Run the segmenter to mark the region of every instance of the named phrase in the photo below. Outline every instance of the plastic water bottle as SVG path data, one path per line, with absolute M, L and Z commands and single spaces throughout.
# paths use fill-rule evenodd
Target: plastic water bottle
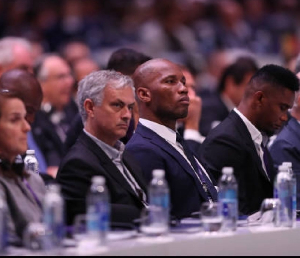
M 274 190 L 274 197 L 280 199 L 281 203 L 279 215 L 279 221 L 277 226 L 294 227 L 296 222 L 296 179 L 293 172 L 292 168 L 292 164 L 289 162 L 285 162 L 280 166 L 278 168 L 278 173 L 275 179 Z
M 8 235 L 7 228 L 7 206 L 5 201 L 1 196 L 1 192 L 0 195 L 0 255 L 1 257 L 4 253 L 5 255 L 7 244 L 8 246 L 7 239 L 7 233 Z
M 161 169 L 155 169 L 152 173 L 153 177 L 151 181 L 148 189 L 149 199 L 149 213 L 148 215 L 150 219 L 150 223 L 147 225 L 147 229 L 143 230 L 150 231 L 145 233 L 156 235 L 167 233 L 169 229 L 169 219 L 170 205 L 169 188 L 166 180 L 165 179 L 165 171 Z
M 24 159 L 25 169 L 28 173 L 39 173 L 39 164 L 37 159 L 35 155 L 35 150 L 27 150 L 26 153 L 26 155 Z
M 65 234 L 65 226 L 64 205 L 64 201 L 61 195 L 60 190 L 60 186 L 56 184 L 50 184 L 45 195 L 43 202 L 43 222 L 45 223 L 47 232 L 49 233 L 49 237 L 48 246 L 44 247 L 47 249 L 54 249 L 59 250 L 62 246 L 62 242 L 64 238 Z
M 227 231 L 235 231 L 237 227 L 238 213 L 238 187 L 235 176 L 234 176 L 232 167 L 223 167 L 222 171 L 222 175 L 219 181 L 218 188 L 219 186 L 218 200 L 221 204 L 222 208 L 223 221 L 223 225 L 222 230 Z
M 87 195 L 87 204 L 86 223 L 88 238 L 91 246 L 96 245 L 101 245 L 105 244 L 107 238 L 107 234 L 110 229 L 110 196 L 107 188 L 105 184 L 105 178 L 102 176 L 94 176 L 92 179 L 92 183 L 89 191 Z

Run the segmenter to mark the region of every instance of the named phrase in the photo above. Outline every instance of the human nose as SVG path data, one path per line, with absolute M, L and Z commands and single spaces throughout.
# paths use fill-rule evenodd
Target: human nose
M 125 118 L 131 119 L 132 115 L 132 108 L 130 108 L 126 106 L 123 108 L 123 110 L 122 117 Z
M 180 94 L 185 93 L 183 94 L 188 94 L 188 88 L 187 87 L 184 83 L 180 82 L 179 83 L 179 92 Z
M 26 119 L 24 119 L 23 125 L 23 129 L 26 133 L 27 132 L 31 130 L 31 127 L 29 123 L 28 123 Z
M 288 112 L 285 112 L 281 117 L 280 119 L 285 122 L 288 121 Z

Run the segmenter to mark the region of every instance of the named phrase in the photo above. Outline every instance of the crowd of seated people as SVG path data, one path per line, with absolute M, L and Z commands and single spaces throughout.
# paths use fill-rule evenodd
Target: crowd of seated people
M 30 42 L 22 38 L 11 37 L 0 39 L 0 197 L 6 201 L 9 211 L 9 221 L 10 243 L 20 245 L 23 232 L 29 222 L 41 221 L 42 211 L 41 205 L 47 184 L 55 183 L 60 185 L 65 203 L 66 225 L 72 226 L 77 216 L 86 213 L 86 195 L 94 175 L 104 175 L 110 195 L 111 209 L 111 225 L 134 224 L 143 209 L 148 207 L 148 187 L 154 169 L 163 169 L 170 188 L 171 216 L 179 220 L 198 212 L 202 203 L 207 201 L 218 202 L 218 181 L 223 167 L 232 166 L 239 186 L 239 215 L 248 216 L 258 211 L 263 199 L 273 197 L 273 185 L 277 167 L 282 160 L 276 157 L 283 157 L 297 168 L 297 151 L 293 156 L 288 148 L 295 149 L 289 142 L 290 134 L 285 130 L 293 130 L 293 126 L 297 126 L 299 94 L 299 80 L 295 72 L 280 65 L 270 64 L 259 67 L 254 57 L 242 56 L 226 66 L 220 77 L 218 93 L 196 94 L 196 77 L 187 65 L 163 57 L 155 58 L 129 48 L 121 48 L 113 52 L 106 66 L 101 66 L 87 54 L 72 59 L 58 53 L 45 53 L 34 59 Z M 40 175 L 27 173 L 23 166 L 23 157 L 27 149 L 35 149 L 38 158 Z M 208 124 L 216 120 L 221 123 L 201 135 L 204 119 L 209 120 Z M 211 113 L 218 114 L 220 105 L 213 105 L 215 99 L 222 103 L 221 108 L 227 107 L 224 117 L 212 117 Z M 279 133 L 269 152 L 266 147 L 270 136 Z M 10 58 L 4 58 L 5 51 L 9 53 Z M 268 156 L 269 163 L 265 163 L 264 155 Z

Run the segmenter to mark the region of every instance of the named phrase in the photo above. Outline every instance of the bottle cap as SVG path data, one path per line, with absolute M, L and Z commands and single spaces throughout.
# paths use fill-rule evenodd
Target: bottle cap
M 165 171 L 162 169 L 154 169 L 152 172 L 153 177 L 158 178 L 163 178 L 165 175 Z
M 278 171 L 285 172 L 289 172 L 288 168 L 289 169 L 290 168 L 286 165 L 279 165 L 278 167 Z
M 47 191 L 56 192 L 60 192 L 60 185 L 56 184 L 50 184 L 46 186 Z
M 288 168 L 292 168 L 292 162 L 284 162 L 283 161 L 282 166 L 287 166 Z
M 229 174 L 227 175 L 232 174 L 233 174 L 233 167 L 223 167 L 222 172 L 224 174 Z
M 104 185 L 106 181 L 104 177 L 102 176 L 93 176 L 92 179 L 92 183 L 94 183 Z
M 28 150 L 27 149 L 26 154 L 32 155 L 33 154 L 35 154 L 35 150 Z

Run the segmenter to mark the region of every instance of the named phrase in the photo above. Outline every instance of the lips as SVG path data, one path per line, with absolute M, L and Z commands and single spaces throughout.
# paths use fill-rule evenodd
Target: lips
M 189 97 L 187 96 L 188 97 L 184 97 L 179 100 L 179 102 L 185 104 L 189 104 Z

